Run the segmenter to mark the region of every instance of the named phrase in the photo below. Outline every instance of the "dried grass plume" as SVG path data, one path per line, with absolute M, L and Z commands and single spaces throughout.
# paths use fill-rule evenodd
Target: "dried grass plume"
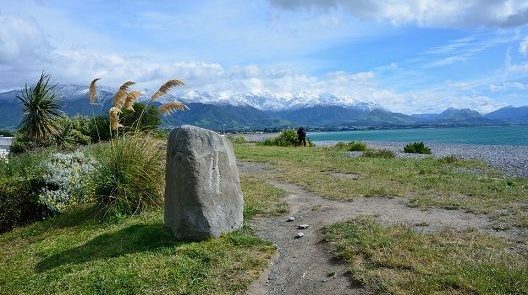
M 159 105 L 159 111 L 164 115 L 168 115 L 178 110 L 189 110 L 189 108 L 184 104 L 180 102 L 174 101 L 173 102 L 169 102 L 161 105 L 160 107 Z
M 118 108 L 120 109 L 124 106 L 128 92 L 128 88 L 136 83 L 129 80 L 121 85 L 117 93 L 115 94 L 113 102 L 113 106 Z
M 114 106 L 115 107 L 110 108 L 109 113 L 110 125 L 112 130 L 116 130 L 121 127 L 123 127 L 123 125 L 119 123 L 119 114 L 122 112 L 121 109 Z
M 125 99 L 124 108 L 128 110 L 134 111 L 133 104 L 134 106 L 134 104 L 142 94 L 140 91 L 133 91 L 129 93 L 128 93 Z
M 96 78 L 90 83 L 89 90 L 89 100 L 91 104 L 93 104 L 95 103 L 97 99 L 96 82 L 102 78 Z
M 185 85 L 184 84 L 181 80 L 173 79 L 175 80 L 170 80 L 168 81 L 160 87 L 158 91 L 154 93 L 151 97 L 151 100 L 155 100 L 169 92 L 173 87 Z

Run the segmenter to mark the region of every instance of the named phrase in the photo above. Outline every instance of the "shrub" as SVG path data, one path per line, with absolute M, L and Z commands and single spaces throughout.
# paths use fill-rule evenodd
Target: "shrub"
M 34 152 L 15 156 L 11 155 L 5 159 L 0 159 L 0 232 L 8 231 L 14 227 L 26 224 L 37 220 L 41 220 L 53 214 L 48 208 L 40 203 L 38 196 L 45 184 L 42 178 L 45 168 L 45 163 L 49 157 L 50 151 L 46 150 L 40 150 Z
M 395 157 L 395 153 L 391 151 L 383 149 L 381 150 L 368 150 L 364 151 L 362 155 L 363 157 L 376 158 L 393 158 Z
M 367 148 L 366 144 L 362 142 L 358 141 L 352 141 L 347 143 L 343 142 L 339 142 L 334 146 L 336 149 L 350 151 L 365 151 Z
M 16 155 L 20 154 L 25 153 L 38 147 L 37 146 L 37 145 L 26 136 L 23 134 L 19 133 L 15 133 L 15 136 L 14 136 L 11 144 L 9 150 L 10 150 L 10 154 Z
M 426 146 L 423 142 L 414 142 L 407 144 L 404 148 L 404 152 L 407 153 L 430 154 L 431 154 L 431 152 L 430 148 Z
M 290 146 L 299 146 L 297 131 L 293 129 L 288 129 L 283 131 L 276 137 L 269 138 L 260 143 L 260 144 L 264 145 L 273 146 L 279 146 L 283 147 Z M 313 146 L 313 143 L 307 137 L 307 146 Z
M 93 179 L 92 175 L 95 169 L 96 161 L 90 157 L 86 157 L 80 150 L 69 154 L 55 153 L 47 163 L 43 179 L 46 185 L 39 196 L 39 201 L 46 206 L 53 212 L 60 213 L 75 205 L 87 202 L 93 196 L 93 187 L 92 185 Z
M 163 198 L 162 194 L 164 186 L 164 154 L 159 141 L 147 136 L 142 136 L 137 134 L 117 138 L 108 143 L 97 146 L 94 151 L 95 157 L 98 161 L 94 177 L 95 199 L 105 214 L 116 215 L 123 215 L 137 213 L 153 206 L 158 206 L 162 204 Z
M 44 205 L 39 202 L 39 192 L 44 184 L 42 179 L 33 178 L 31 179 L 13 179 L 8 182 L 0 183 L 0 233 L 8 231 L 15 227 L 27 224 L 35 221 L 42 220 L 54 214 Z
M 233 143 L 239 144 L 243 144 L 247 142 L 246 138 L 243 136 L 238 136 L 230 135 L 232 136 L 228 136 L 228 139 Z

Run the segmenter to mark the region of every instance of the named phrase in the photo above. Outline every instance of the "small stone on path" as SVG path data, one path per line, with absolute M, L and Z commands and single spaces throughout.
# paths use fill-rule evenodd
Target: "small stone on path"
M 295 217 L 291 216 L 289 218 L 288 216 L 287 222 L 291 222 L 295 220 Z
M 299 225 L 298 224 L 297 229 L 306 229 L 310 226 L 307 224 L 300 224 L 302 225 Z
M 300 232 L 298 232 L 295 236 L 294 238 L 298 239 L 303 237 L 304 235 L 304 233 Z

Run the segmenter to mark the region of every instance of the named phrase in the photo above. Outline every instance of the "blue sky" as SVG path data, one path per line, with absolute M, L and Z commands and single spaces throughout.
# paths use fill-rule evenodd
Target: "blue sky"
M 17 89 L 34 80 L 42 70 L 49 72 L 58 83 L 88 84 L 92 78 L 101 77 L 102 85 L 115 87 L 127 80 L 136 81 L 139 89 L 153 89 L 166 79 L 179 78 L 187 82 L 186 91 L 197 93 L 207 92 L 216 97 L 228 99 L 234 95 L 249 93 L 286 101 L 311 100 L 330 94 L 347 103 L 362 101 L 377 103 L 391 110 L 407 113 L 436 112 L 449 107 L 472 108 L 484 113 L 508 105 L 528 105 L 528 1 L 468 0 L 376 0 L 323 0 L 133 1 L 0 0 L 0 90 Z

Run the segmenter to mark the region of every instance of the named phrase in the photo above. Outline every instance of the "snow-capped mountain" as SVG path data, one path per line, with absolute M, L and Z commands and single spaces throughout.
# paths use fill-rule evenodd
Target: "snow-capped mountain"
M 214 94 L 200 91 L 175 89 L 167 95 L 162 97 L 154 106 L 167 101 L 180 100 L 189 105 L 190 111 L 176 113 L 163 119 L 166 125 L 192 124 L 207 128 L 219 130 L 239 130 L 272 129 L 297 126 L 339 128 L 363 127 L 428 126 L 464 126 L 494 124 L 528 124 L 527 108 L 505 108 L 485 116 L 469 109 L 450 109 L 438 114 L 406 115 L 392 112 L 375 103 L 359 101 L 348 97 L 340 97 L 328 94 L 324 95 L 266 95 L 250 93 L 246 94 Z M 106 87 L 98 87 L 98 96 L 101 102 L 100 106 L 93 108 L 88 101 L 88 87 L 80 85 L 58 85 L 55 90 L 61 100 L 61 108 L 67 115 L 100 115 L 104 116 L 111 105 L 113 96 L 118 89 Z M 16 97 L 21 91 L 0 92 L 0 128 L 15 129 L 22 114 L 21 103 Z M 144 96 L 139 100 L 146 100 L 155 91 L 143 90 Z M 515 121 L 508 119 L 508 115 L 515 111 Z
M 331 94 L 315 95 L 298 94 L 296 95 L 285 95 L 269 94 L 265 95 L 249 93 L 229 95 L 216 95 L 206 92 L 192 90 L 177 96 L 170 94 L 164 98 L 165 100 L 178 99 L 188 103 L 222 104 L 241 105 L 248 105 L 262 111 L 278 111 L 292 109 L 298 109 L 317 105 L 334 106 L 341 106 L 359 108 L 364 110 L 383 109 L 383 107 L 375 103 L 371 102 L 358 101 L 347 97 L 339 97 Z

